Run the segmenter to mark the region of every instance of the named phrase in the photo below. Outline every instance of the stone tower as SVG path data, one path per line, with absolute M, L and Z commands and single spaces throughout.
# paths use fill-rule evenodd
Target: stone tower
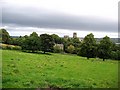
M 73 34 L 73 38 L 77 38 L 77 33 L 74 32 Z

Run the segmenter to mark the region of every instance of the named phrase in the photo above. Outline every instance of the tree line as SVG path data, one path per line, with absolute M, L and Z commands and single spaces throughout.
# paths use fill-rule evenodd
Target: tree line
M 63 52 L 67 53 L 76 54 L 80 56 L 87 57 L 87 59 L 92 58 L 97 58 L 95 57 L 102 58 L 104 62 L 105 59 L 111 59 L 120 60 L 120 45 L 118 45 L 112 42 L 110 38 L 107 36 L 103 37 L 101 41 L 99 42 L 97 42 L 92 33 L 89 34 L 84 37 L 83 41 L 80 41 L 79 38 L 75 37 L 76 38 L 62 38 L 55 34 L 50 35 L 48 34 L 41 34 L 40 36 L 35 32 L 34 32 L 28 36 L 28 35 L 17 37 L 19 38 L 12 38 L 9 34 L 5 29 L 0 29 L 0 38 L 2 43 L 16 45 L 21 46 L 22 50 L 25 50 L 34 52 L 43 51 L 43 53 L 50 52 L 54 52 L 58 53 Z M 63 49 L 60 49 L 62 48 L 58 45 L 63 45 Z

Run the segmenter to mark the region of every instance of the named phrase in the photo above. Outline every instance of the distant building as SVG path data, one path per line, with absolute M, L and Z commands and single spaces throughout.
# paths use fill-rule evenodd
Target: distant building
M 77 38 L 77 33 L 74 32 L 73 34 L 73 38 Z
M 64 45 L 62 44 L 56 44 L 53 46 L 58 46 L 62 51 L 64 49 Z
M 75 31 L 73 34 L 73 37 L 70 37 L 67 35 L 64 36 L 65 41 L 66 39 L 67 41 L 69 37 L 71 39 L 72 38 L 78 38 L 80 42 L 82 42 L 84 38 L 82 37 L 77 37 L 77 33 Z
M 65 35 L 64 38 L 67 39 L 70 37 L 67 35 Z

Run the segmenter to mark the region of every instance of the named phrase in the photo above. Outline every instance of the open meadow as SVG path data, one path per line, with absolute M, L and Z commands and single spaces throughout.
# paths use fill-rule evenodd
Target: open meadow
M 84 57 L 76 56 L 78 55 L 64 54 L 58 54 L 54 53 L 48 54 L 28 53 L 20 51 L 8 50 L 2 50 L 2 84 L 3 88 L 39 88 L 37 87 L 48 88 L 52 87 L 59 88 L 117 88 L 118 86 L 118 61 L 114 60 L 110 60 L 102 61 L 102 59 L 98 59 L 92 58 L 88 60 Z

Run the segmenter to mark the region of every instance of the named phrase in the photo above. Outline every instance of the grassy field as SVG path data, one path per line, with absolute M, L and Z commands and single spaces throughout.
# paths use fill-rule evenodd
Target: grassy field
M 110 60 L 104 61 L 104 62 L 100 59 L 94 59 L 94 58 L 87 60 L 86 58 L 74 55 L 70 55 L 56 54 L 52 53 L 51 55 L 43 54 L 39 54 L 27 53 L 19 51 L 5 50 L 3 50 L 2 53 L 2 77 L 3 81 L 2 82 L 3 88 L 39 88 L 37 87 L 48 88 L 52 87 L 59 88 L 85 88 L 83 87 L 92 88 L 108 88 L 112 87 L 113 88 L 118 87 L 118 61 Z

